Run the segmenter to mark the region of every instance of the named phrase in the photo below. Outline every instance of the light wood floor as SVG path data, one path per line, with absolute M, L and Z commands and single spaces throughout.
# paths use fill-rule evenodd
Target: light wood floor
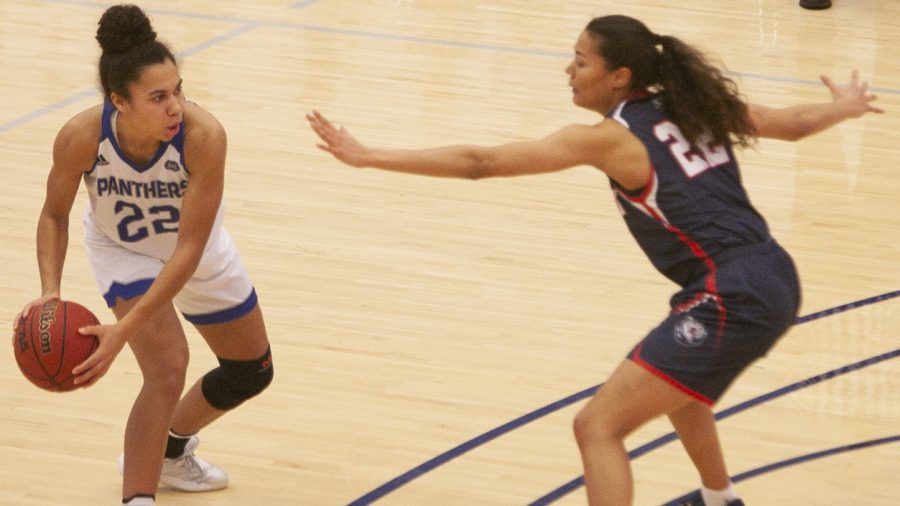
M 160 492 L 159 505 L 341 505 L 380 489 L 385 505 L 522 505 L 538 500 L 582 474 L 570 421 L 583 400 L 561 407 L 467 451 L 445 452 L 603 381 L 634 343 L 663 316 L 672 286 L 655 273 L 628 235 L 601 174 L 589 169 L 503 181 L 445 181 L 346 168 L 318 150 L 302 115 L 315 107 L 374 145 L 413 146 L 465 142 L 488 144 L 543 136 L 568 123 L 598 120 L 572 106 L 564 70 L 579 32 L 593 15 L 624 13 L 643 19 L 654 31 L 678 35 L 720 57 L 750 100 L 776 105 L 830 99 L 819 74 L 845 79 L 854 67 L 875 87 L 888 114 L 863 118 L 796 144 L 766 141 L 741 155 L 746 185 L 777 237 L 792 252 L 802 274 L 805 316 L 900 289 L 900 1 L 838 0 L 830 11 L 805 11 L 793 0 L 594 1 L 482 0 L 144 1 L 157 30 L 181 55 L 186 94 L 216 114 L 229 131 L 227 228 L 235 236 L 257 288 L 273 342 L 277 377 L 270 390 L 202 432 L 201 455 L 230 471 L 230 488 L 207 496 Z M 900 495 L 900 443 L 895 440 L 777 467 L 789 459 L 900 434 L 900 360 L 887 358 L 751 406 L 721 421 L 720 428 L 732 475 L 776 464 L 776 468 L 737 484 L 749 505 L 893 505 Z M 8 327 L 22 305 L 39 294 L 34 237 L 54 135 L 69 116 L 97 102 L 95 24 L 107 4 L 99 1 L 0 0 L 0 266 L 0 300 Z M 115 467 L 126 418 L 141 378 L 127 349 L 98 386 L 64 396 L 45 393 L 25 382 L 8 352 L 0 370 L 0 505 L 118 505 L 121 481 Z M 750 368 L 716 407 L 723 410 L 809 378 L 900 349 L 900 297 L 877 301 L 797 325 L 768 357 Z M 656 447 L 634 461 L 638 504 L 658 506 L 698 487 L 698 479 L 677 441 Z M 80 220 L 85 198 L 80 198 L 73 213 L 63 295 L 112 320 L 96 291 L 84 254 Z M 213 367 L 214 359 L 191 328 L 192 378 Z M 671 432 L 665 421 L 647 425 L 627 441 L 631 450 Z M 555 504 L 586 504 L 583 489 L 577 487 Z M 434 459 L 441 463 L 411 480 L 405 473 Z M 397 488 L 378 488 L 400 476 Z

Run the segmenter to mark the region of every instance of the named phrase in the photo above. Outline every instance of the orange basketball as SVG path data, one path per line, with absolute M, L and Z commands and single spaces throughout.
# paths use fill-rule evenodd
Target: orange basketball
M 100 324 L 98 320 L 90 310 L 74 302 L 54 299 L 32 309 L 27 317 L 17 328 L 13 337 L 14 354 L 19 367 L 26 378 L 40 388 L 51 391 L 64 392 L 78 388 L 74 383 L 73 368 L 82 362 L 98 348 L 99 340 L 95 335 L 79 335 L 78 328 L 88 325 Z

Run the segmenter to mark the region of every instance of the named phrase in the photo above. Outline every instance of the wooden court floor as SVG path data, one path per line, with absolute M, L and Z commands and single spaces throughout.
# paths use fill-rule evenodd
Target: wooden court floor
M 803 317 L 768 357 L 752 366 L 717 405 L 728 464 L 748 505 L 895 505 L 900 501 L 900 209 L 900 1 L 836 0 L 829 11 L 805 11 L 793 0 L 596 1 L 480 0 L 269 0 L 261 1 L 149 0 L 142 3 L 160 34 L 179 53 L 187 96 L 216 114 L 229 132 L 226 222 L 255 281 L 273 344 L 276 378 L 269 390 L 202 432 L 200 454 L 229 471 L 232 485 L 222 492 L 194 495 L 160 491 L 159 505 L 459 505 L 586 504 L 570 421 L 591 390 L 603 381 L 635 342 L 664 315 L 672 286 L 654 271 L 628 235 L 601 174 L 589 168 L 503 181 L 448 181 L 346 168 L 318 150 L 303 114 L 317 108 L 370 144 L 409 147 L 451 143 L 497 143 L 543 136 L 568 123 L 599 120 L 572 106 L 564 70 L 579 32 L 592 16 L 619 12 L 641 18 L 656 32 L 675 34 L 717 56 L 750 100 L 775 105 L 830 99 L 819 74 L 844 80 L 855 67 L 872 84 L 888 114 L 864 117 L 796 144 L 766 141 L 740 155 L 750 196 L 799 265 L 804 289 Z M 39 294 L 34 238 L 54 136 L 68 117 L 100 101 L 96 83 L 96 23 L 108 3 L 88 0 L 0 0 L 0 303 L 9 333 L 17 310 Z M 42 392 L 22 378 L 8 349 L 0 365 L 0 505 L 25 506 L 118 504 L 121 481 L 116 469 L 126 417 L 141 381 L 132 355 L 125 349 L 106 377 L 92 389 L 62 395 Z M 631 436 L 638 505 L 659 506 L 697 489 L 698 478 L 667 424 L 659 420 Z M 84 255 L 81 220 L 86 195 L 81 195 L 73 212 L 62 294 L 112 321 L 95 287 Z M 191 328 L 191 380 L 212 367 L 214 359 Z

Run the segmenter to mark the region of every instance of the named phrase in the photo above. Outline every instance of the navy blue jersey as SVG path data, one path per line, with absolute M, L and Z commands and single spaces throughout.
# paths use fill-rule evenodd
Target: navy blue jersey
M 646 147 L 652 164 L 650 177 L 645 187 L 635 192 L 629 192 L 611 180 L 616 199 L 629 229 L 654 266 L 665 276 L 683 287 L 714 272 L 719 259 L 735 248 L 766 242 L 771 239 L 766 222 L 751 204 L 743 186 L 731 144 L 715 145 L 702 139 L 692 145 L 684 137 L 678 128 L 667 116 L 657 95 L 644 94 L 623 101 L 608 115 L 629 129 Z

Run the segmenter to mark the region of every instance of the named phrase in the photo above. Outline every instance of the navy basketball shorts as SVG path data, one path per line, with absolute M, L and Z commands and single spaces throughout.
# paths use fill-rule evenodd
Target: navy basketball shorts
M 717 401 L 740 373 L 753 362 L 767 353 L 796 320 L 800 302 L 800 290 L 796 269 L 789 255 L 774 240 L 766 243 L 743 248 L 717 265 L 712 279 L 702 278 L 686 286 L 672 297 L 670 315 L 630 351 L 629 359 L 682 391 L 711 406 Z

